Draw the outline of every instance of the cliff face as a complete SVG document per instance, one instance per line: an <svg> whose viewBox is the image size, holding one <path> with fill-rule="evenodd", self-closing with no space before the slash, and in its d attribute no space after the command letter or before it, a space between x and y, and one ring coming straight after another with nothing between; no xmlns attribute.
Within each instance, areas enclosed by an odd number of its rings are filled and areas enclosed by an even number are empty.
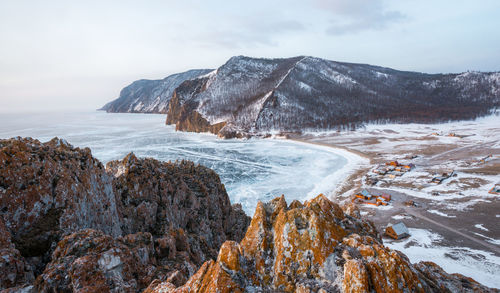
<svg viewBox="0 0 500 293"><path fill-rule="evenodd" d="M23 257L24 267L27 275L38 275L50 258L50 254L58 240L64 235L85 227L101 230L116 237L122 233L120 225L121 218L117 209L116 200L110 183L110 179L101 163L92 157L89 149L73 148L63 140L55 139L42 145L38 140L17 138L8 140L0 140L0 212L13 244Z"/></svg>
<svg viewBox="0 0 500 293"><path fill-rule="evenodd" d="M212 170L202 166L196 166L193 162L183 161L175 164L169 163L163 163L153 159L139 159L130 154L121 161L114 161L107 164L106 171L114 176L113 183L114 190L118 200L118 208L124 216L122 222L122 229L126 235L141 232L147 232L154 235L159 265L167 266L171 272L174 268L187 278L206 260L217 256L218 249L227 239L238 240L242 239L250 219L244 213L240 205L231 206L227 193L217 174Z"/></svg>
<svg viewBox="0 0 500 293"><path fill-rule="evenodd" d="M216 123L212 124L199 113L196 110L196 103L188 102L185 101L186 96L191 97L205 90L209 77L204 77L198 79L190 80L183 83L175 90L169 104L167 115L166 124L175 124L178 131L201 132L206 132L217 133L225 126L225 122ZM184 100L181 100L180 97L184 97Z"/></svg>
<svg viewBox="0 0 500 293"><path fill-rule="evenodd" d="M36 290L42 292L109 289L137 291L147 286L152 279L169 280L180 285L205 261L215 256L222 243L227 240L241 240L250 220L238 205L232 206L216 172L201 166L195 166L192 162L164 163L151 159L138 159L132 153L120 161L109 162L106 168L92 156L89 149L74 148L63 140L57 139L44 143L31 139L16 138L0 141L0 242L1 246L0 273L0 289L31 284L37 276Z"/></svg>
<svg viewBox="0 0 500 293"><path fill-rule="evenodd" d="M154 282L145 292L459 292L489 292L489 289L470 279L457 274L451 275L447 274L438 266L429 262L412 265L402 253L385 248L372 223L359 218L359 213L351 206L343 209L321 195L303 204L295 201L288 206L282 197L265 204L259 203L254 216L245 236L241 242L227 241L222 246L216 261L207 261L188 281L185 285L178 287L168 282Z"/></svg>
<svg viewBox="0 0 500 293"><path fill-rule="evenodd" d="M306 130L321 130L350 128L365 122L435 122L468 119L487 114L492 108L500 106L500 73L427 74L412 72L405 72L371 65L336 62L312 57L299 57L284 59L258 59L239 56L231 58L228 62L206 77L192 80L181 85L174 91L175 99L169 105L167 124L176 124L178 130L191 131L210 131L224 137L252 135L260 135L272 132L300 132ZM211 129L206 125L221 126Z"/></svg>
<svg viewBox="0 0 500 293"><path fill-rule="evenodd" d="M168 104L175 88L177 88L180 84L186 80L192 79L206 74L213 70L207 69L197 69L171 75L161 80L139 80L134 82L123 89L120 93L119 98L104 105L101 110L114 113L166 113L168 108Z"/></svg>

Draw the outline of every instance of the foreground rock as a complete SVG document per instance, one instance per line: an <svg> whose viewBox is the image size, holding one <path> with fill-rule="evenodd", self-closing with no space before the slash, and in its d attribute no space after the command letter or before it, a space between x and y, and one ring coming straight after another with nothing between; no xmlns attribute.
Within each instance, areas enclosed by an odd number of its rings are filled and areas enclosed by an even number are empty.
<svg viewBox="0 0 500 293"><path fill-rule="evenodd" d="M413 266L401 252L388 249L384 246L377 232L371 223L357 218L357 212L351 207L346 208L347 214L336 204L321 195L307 203L292 202L288 207L282 196L266 204L259 203L254 216L245 236L241 242L227 241L221 247L217 260L205 262L195 275L193 275L185 285L178 287L168 282L153 283L145 292L348 292L498 292L481 285L473 280L457 274L447 274L439 267L432 263L420 263Z"/></svg>
<svg viewBox="0 0 500 293"><path fill-rule="evenodd" d="M95 228L113 236L118 236L122 234L120 226L121 221L109 177L105 172L102 164L92 156L89 149L74 148L63 140L55 139L42 145L38 140L17 138L8 140L0 140L0 212L7 230L11 236L12 242L27 264L24 269L35 275L42 273L45 264L49 261L52 250L62 236L83 228Z"/></svg>
<svg viewBox="0 0 500 293"><path fill-rule="evenodd" d="M114 238L99 231L87 229L77 232L63 238L58 244L52 256L52 260L46 267L44 273L36 280L35 289L39 292L63 292L67 291L106 292L114 291L119 292L136 292L150 284L154 276L156 261L155 261L153 237L148 233L131 234L124 237Z"/></svg>
<svg viewBox="0 0 500 293"><path fill-rule="evenodd" d="M202 166L196 166L193 162L183 161L175 164L169 163L163 163L153 159L138 159L132 153L120 161L115 161L108 163L106 168L108 173L114 176L113 187L119 203L119 210L123 213L122 229L125 234L148 232L152 234L155 239L155 248L159 266L168 268L168 272L175 268L186 279L195 272L204 261L216 258L219 247L228 239L238 241L242 239L250 220L244 213L240 205L231 206L227 193L217 174L212 170Z"/></svg>
<svg viewBox="0 0 500 293"><path fill-rule="evenodd" d="M105 287L135 292L145 288L153 279L168 280L181 286L205 260L216 257L219 248L225 240L241 240L250 220L242 211L240 206L231 206L226 192L217 174L208 168L197 166L190 162L164 163L150 159L138 159L132 154L121 161L109 162L107 171L99 161L92 157L89 149L74 148L63 140L54 139L45 144L33 139L16 138L0 141L0 263L0 289L22 287L31 284L37 276L36 287L38 291L55 292L78 290L87 291L98 291Z"/></svg>
<svg viewBox="0 0 500 293"><path fill-rule="evenodd" d="M0 289L12 287L22 284L32 282L34 278L33 272L31 272L25 261L25 260L12 242L10 233L5 226L3 219L0 217Z"/></svg>

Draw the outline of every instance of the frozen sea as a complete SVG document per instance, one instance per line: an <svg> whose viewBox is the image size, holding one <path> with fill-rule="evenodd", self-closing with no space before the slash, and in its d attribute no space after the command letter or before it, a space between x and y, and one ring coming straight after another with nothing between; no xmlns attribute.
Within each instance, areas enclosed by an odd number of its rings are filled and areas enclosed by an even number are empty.
<svg viewBox="0 0 500 293"><path fill-rule="evenodd" d="M226 188L232 203L241 203L246 213L252 216L258 200L267 201L284 193L288 202L295 199L302 200L313 197L320 193L328 194L340 184L361 159L345 151L276 139L222 140L211 134L203 134L176 132L174 127L164 125L165 115L147 114L112 114L98 111L82 113L0 114L0 138L8 138L18 136L36 138L44 142L56 137L63 138L73 145L80 147L90 147L92 154L104 163L121 158L132 151L137 157L152 157L162 161L171 161L187 159L214 169L219 175Z"/></svg>

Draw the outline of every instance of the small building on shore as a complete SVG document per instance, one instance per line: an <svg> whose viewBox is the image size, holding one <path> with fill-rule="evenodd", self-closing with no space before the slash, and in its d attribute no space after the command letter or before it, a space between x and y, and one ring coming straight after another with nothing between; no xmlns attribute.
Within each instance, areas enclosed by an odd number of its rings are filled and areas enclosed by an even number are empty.
<svg viewBox="0 0 500 293"><path fill-rule="evenodd" d="M488 192L491 194L500 194L500 185L496 185Z"/></svg>
<svg viewBox="0 0 500 293"><path fill-rule="evenodd" d="M362 192L355 195L355 196L359 198L367 200L371 200L373 196L368 190L364 189L361 191Z"/></svg>
<svg viewBox="0 0 500 293"><path fill-rule="evenodd" d="M411 236L410 235L408 228L401 222L398 223L393 225L388 226L385 230L385 234L390 237L397 240L404 238Z"/></svg>

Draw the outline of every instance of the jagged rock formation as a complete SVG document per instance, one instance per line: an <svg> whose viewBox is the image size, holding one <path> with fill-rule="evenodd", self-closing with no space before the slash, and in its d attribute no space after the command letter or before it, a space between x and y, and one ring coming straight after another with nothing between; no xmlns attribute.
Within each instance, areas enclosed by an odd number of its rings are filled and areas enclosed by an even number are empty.
<svg viewBox="0 0 500 293"><path fill-rule="evenodd" d="M43 269L44 264L47 263L54 246L63 234L67 234L82 228L95 228L114 236L121 235L120 220L109 178L100 162L92 157L90 149L73 148L63 140L55 139L42 145L38 140L17 138L8 140L0 140L0 213L12 238L12 242L29 264L27 269L37 276Z"/></svg>
<svg viewBox="0 0 500 293"><path fill-rule="evenodd" d="M186 279L207 259L216 258L219 247L228 239L238 240L242 239L250 220L243 212L241 205L237 204L232 206L218 175L212 170L202 166L196 166L193 162L185 161L176 164L164 163L149 158L143 159L136 158L133 154L129 154L121 161L113 161L108 163L106 167L108 173L114 175L113 184L114 190L119 200L119 209L124 216L122 222L122 229L126 235L141 232L149 232L154 236L156 253L158 257L159 265L168 267L170 271L179 270Z"/></svg>
<svg viewBox="0 0 500 293"><path fill-rule="evenodd" d="M182 286L178 287L168 282L153 282L145 292L336 292L485 292L496 291L483 286L471 279L457 274L447 274L438 266L429 262L412 265L402 253L384 247L380 238L372 223L358 218L358 214L352 206L343 209L321 195L303 204L294 201L288 207L282 196L266 204L259 203L254 216L245 236L241 242L227 241L222 246L216 261L209 260Z"/></svg>
<svg viewBox="0 0 500 293"><path fill-rule="evenodd" d="M451 120L470 119L489 114L491 110L500 106L500 73L469 72L458 74L429 74L401 71L370 65L338 62L305 56L283 59L261 59L238 56L230 59L215 71L205 75L188 79L172 88L172 98L168 104L162 104L162 110L152 111L158 113L167 113L166 124L175 124L177 130L199 132L211 132L224 137L238 137L283 132L301 132L305 130L324 130L354 128L365 122L441 122ZM125 95L129 100L123 99L123 107L126 111L151 112L150 107L143 111L141 103L150 104L158 94L151 95L148 91L135 91L127 90Z"/></svg>
<svg viewBox="0 0 500 293"><path fill-rule="evenodd" d="M16 248L11 239L11 235L5 226L3 219L0 216L0 288L8 288L16 286L20 284L29 283L34 280L34 275L26 267L26 263L24 259Z"/></svg>
<svg viewBox="0 0 500 293"><path fill-rule="evenodd" d="M35 286L36 292L62 292L71 291L76 292L80 291L91 292L136 292L141 288L148 286L155 274L155 264L154 243L152 235L148 233L131 234L116 239L99 231L87 229L81 230L63 238L58 244L52 255L52 259L43 272L36 280Z"/></svg>
<svg viewBox="0 0 500 293"><path fill-rule="evenodd" d="M101 110L117 113L166 113L170 99L174 90L183 82L187 80L199 77L208 73L213 70L207 69L196 69L172 75L160 80L146 80L144 79L136 81L124 88L120 93L119 98L108 103L101 108Z"/></svg>
<svg viewBox="0 0 500 293"><path fill-rule="evenodd" d="M92 156L89 149L74 148L66 142L57 138L45 143L29 138L0 140L0 250L2 257L0 265L0 289L20 288L33 282L36 276L36 290L44 292L101 289L101 285L109 289L138 291L146 287L152 279L169 280L180 286L205 261L216 256L220 245L227 240L241 240L250 220L237 205L231 206L226 192L217 174L208 168L196 166L191 162L165 163L150 159L138 159L132 153L120 161L109 162L107 170Z"/></svg>

